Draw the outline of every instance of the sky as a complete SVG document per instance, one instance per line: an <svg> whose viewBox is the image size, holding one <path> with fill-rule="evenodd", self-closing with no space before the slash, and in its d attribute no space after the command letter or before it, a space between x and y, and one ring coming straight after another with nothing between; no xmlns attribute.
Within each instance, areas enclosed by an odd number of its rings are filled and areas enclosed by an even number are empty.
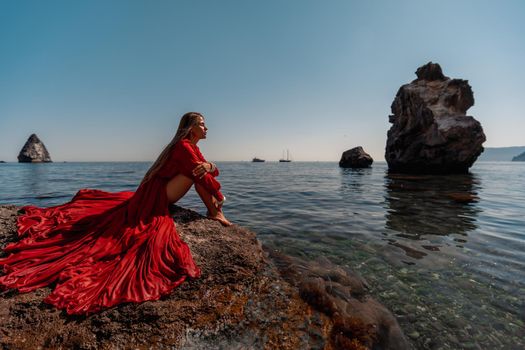
<svg viewBox="0 0 525 350"><path fill-rule="evenodd" d="M345 150L361 145L377 161L383 160L391 104L399 87L415 79L416 68L430 61L439 63L446 76L468 80L474 92L475 104L467 113L481 122L487 137L485 147L525 146L525 116L522 111L525 94L525 1L435 1L419 0L389 1L233 0L54 1L0 0L0 160L14 161L30 134L36 133L45 144L54 161L153 161L174 135L181 115L190 110L205 114L209 137L198 144L208 160L223 161L251 160L254 156L271 161L278 160L287 148L294 161L338 161Z"/></svg>

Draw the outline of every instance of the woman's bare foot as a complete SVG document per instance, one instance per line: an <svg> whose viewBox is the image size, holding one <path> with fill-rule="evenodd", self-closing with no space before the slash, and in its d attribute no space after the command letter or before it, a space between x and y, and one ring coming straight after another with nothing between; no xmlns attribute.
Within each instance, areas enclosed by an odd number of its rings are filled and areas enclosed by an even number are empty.
<svg viewBox="0 0 525 350"><path fill-rule="evenodd" d="M213 215L209 212L207 212L207 218L218 221L224 226L231 226L232 224L231 222L227 220L222 212L223 211L216 211L218 212L214 215Z"/></svg>

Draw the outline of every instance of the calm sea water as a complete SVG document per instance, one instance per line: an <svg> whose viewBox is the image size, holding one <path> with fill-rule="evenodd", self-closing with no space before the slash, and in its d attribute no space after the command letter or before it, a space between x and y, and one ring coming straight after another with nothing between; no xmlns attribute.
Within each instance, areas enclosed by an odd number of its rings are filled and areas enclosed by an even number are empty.
<svg viewBox="0 0 525 350"><path fill-rule="evenodd" d="M360 272L370 283L373 295L392 310L415 347L425 349L525 349L525 162L478 162L468 175L444 176L414 176L388 175L385 163L378 162L370 169L356 170L340 169L335 162L305 162L277 163L225 162L218 164L221 170L220 180L227 199L225 214L234 222L254 230L265 244L288 254L310 259L323 255L338 264L348 266ZM148 167L149 163L70 163L28 164L0 163L0 204L50 206L66 202L81 188L96 188L111 191L134 190ZM206 210L192 190L179 204L202 213Z"/></svg>

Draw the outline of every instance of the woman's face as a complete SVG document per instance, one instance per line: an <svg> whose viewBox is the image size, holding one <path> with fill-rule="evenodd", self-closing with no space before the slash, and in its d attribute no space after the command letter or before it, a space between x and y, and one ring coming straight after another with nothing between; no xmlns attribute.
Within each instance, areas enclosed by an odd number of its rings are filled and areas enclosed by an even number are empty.
<svg viewBox="0 0 525 350"><path fill-rule="evenodd" d="M204 120L202 117L198 117L199 121L196 125L192 127L191 132L191 133L197 140L204 139L206 138L207 128L205 124Z"/></svg>

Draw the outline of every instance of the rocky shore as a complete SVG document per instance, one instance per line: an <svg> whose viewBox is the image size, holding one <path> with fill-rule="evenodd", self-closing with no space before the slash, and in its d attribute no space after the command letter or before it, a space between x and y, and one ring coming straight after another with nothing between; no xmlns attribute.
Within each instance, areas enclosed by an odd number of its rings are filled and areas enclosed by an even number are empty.
<svg viewBox="0 0 525 350"><path fill-rule="evenodd" d="M43 288L31 293L21 294L11 289L0 293L0 348L5 349L66 348L89 349L136 348L229 349L406 349L410 347L397 322L391 313L368 294L366 282L356 274L326 260L302 261L263 248L253 232L236 225L226 228L191 211L174 206L173 213L180 235L189 245L196 261L202 269L202 278L185 282L170 295L162 300L137 304L124 304L87 317L73 317L42 302L51 289ZM16 219L19 209L14 206L0 206L0 248L16 239Z"/></svg>

